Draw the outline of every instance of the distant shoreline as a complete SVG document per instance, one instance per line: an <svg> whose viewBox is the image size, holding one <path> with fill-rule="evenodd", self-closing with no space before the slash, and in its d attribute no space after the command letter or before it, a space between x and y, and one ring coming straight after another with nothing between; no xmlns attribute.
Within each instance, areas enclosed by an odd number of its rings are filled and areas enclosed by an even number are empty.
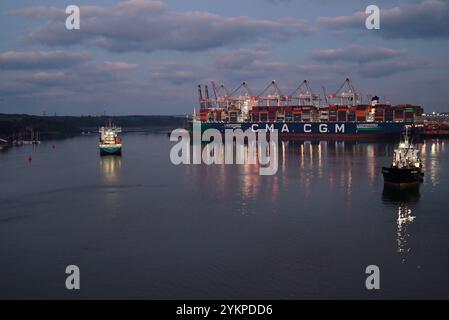
<svg viewBox="0 0 449 320"><path fill-rule="evenodd" d="M0 138L10 140L19 137L24 138L32 132L38 133L41 138L45 139L75 136L80 134L96 132L100 126L105 125L110 119L116 126L120 126L126 131L162 131L174 128L185 127L185 117L179 116L162 116L156 115L146 116L140 115L118 116L39 116L23 114L0 114Z"/></svg>

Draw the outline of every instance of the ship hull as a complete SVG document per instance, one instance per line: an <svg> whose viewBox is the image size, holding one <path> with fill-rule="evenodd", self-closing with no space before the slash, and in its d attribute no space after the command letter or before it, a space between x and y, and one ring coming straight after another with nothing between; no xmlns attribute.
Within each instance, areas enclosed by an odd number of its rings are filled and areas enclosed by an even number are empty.
<svg viewBox="0 0 449 320"><path fill-rule="evenodd" d="M271 132L276 129L281 140L383 140L399 138L401 133L405 128L406 123L384 122L284 122L237 122L233 123L229 122L197 122L201 127L201 132L210 129L215 129L224 134L227 129L239 129L243 131L250 130L256 133ZM420 135L420 128L412 128L411 133L415 135ZM193 122L190 122L189 128L192 132Z"/></svg>
<svg viewBox="0 0 449 320"><path fill-rule="evenodd" d="M422 181L423 173L418 169L403 169L383 167L382 172L384 177L384 181L386 185L402 188L411 187L417 186Z"/></svg>
<svg viewBox="0 0 449 320"><path fill-rule="evenodd" d="M100 146L100 154L103 155L121 155L121 150L122 150L121 146Z"/></svg>

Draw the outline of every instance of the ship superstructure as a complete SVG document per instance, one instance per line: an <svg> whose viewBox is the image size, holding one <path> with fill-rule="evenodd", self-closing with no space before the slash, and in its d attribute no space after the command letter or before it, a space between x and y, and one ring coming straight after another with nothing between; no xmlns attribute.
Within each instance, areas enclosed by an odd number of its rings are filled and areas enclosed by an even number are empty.
<svg viewBox="0 0 449 320"><path fill-rule="evenodd" d="M114 126L110 120L108 125L100 128L99 130L100 136L99 147L101 155L120 155L122 151L122 144L121 140L117 134L122 132L121 128Z"/></svg>

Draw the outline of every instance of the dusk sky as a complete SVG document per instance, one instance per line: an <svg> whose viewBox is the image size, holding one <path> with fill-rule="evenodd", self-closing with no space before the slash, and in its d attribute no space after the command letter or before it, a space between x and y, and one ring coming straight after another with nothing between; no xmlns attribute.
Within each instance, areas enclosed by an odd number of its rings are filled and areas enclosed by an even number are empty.
<svg viewBox="0 0 449 320"><path fill-rule="evenodd" d="M449 90L449 1L443 0L237 0L137 0L61 1L1 0L0 8L0 113L19 113L71 115L124 114L190 114L197 105L197 84L216 80L233 89L246 80L256 95L274 78L286 95L292 92L304 79L308 79L313 89L322 95L322 85L329 93L335 91L348 75L352 79L357 90L364 94L375 94L392 103L408 103L422 105L426 111L449 111L446 94ZM381 30L365 29L365 8L372 3L381 8ZM81 29L69 31L65 26L67 5L78 5L81 9Z"/></svg>

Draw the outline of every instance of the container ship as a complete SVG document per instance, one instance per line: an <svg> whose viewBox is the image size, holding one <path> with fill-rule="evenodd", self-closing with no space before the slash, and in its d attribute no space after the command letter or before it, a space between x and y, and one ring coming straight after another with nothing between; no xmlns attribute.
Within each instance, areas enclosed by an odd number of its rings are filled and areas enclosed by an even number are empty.
<svg viewBox="0 0 449 320"><path fill-rule="evenodd" d="M112 125L110 120L108 125L99 129L100 136L99 147L101 155L121 155L122 149L122 144L121 140L117 134L121 132L121 128Z"/></svg>
<svg viewBox="0 0 449 320"><path fill-rule="evenodd" d="M315 139L342 140L346 139L361 140L400 138L401 134L407 127L412 135L419 135L423 128L422 120L423 108L409 104L393 105L386 103L380 103L379 97L366 95L369 103L363 104L362 97L354 88L351 80L347 78L336 92L327 96L323 86L324 99L312 91L308 81L304 80L291 95L284 95L274 80L258 95L254 95L246 82L231 92L222 84L218 86L212 81L213 98L210 97L207 84L204 88L204 95L202 85L198 86L200 108L198 114L195 109L189 125L189 131L193 128L193 122L200 123L202 131L211 128L218 129L222 134L227 129L240 129L244 131L249 129L257 133L268 132L277 129L280 139L296 140L308 140Z"/></svg>

